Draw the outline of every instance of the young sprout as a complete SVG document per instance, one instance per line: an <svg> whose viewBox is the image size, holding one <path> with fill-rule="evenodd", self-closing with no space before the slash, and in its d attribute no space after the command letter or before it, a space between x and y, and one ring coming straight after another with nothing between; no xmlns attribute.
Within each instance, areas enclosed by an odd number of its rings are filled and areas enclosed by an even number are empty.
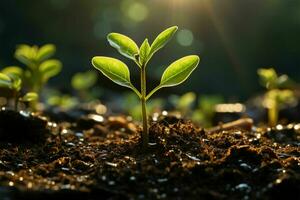
<svg viewBox="0 0 300 200"><path fill-rule="evenodd" d="M259 74L261 84L268 90L264 96L263 105L268 108L268 116L269 124L270 126L274 126L276 125L278 121L278 117L279 109L283 106L285 105L294 103L296 99L294 93L295 92L290 89L286 89L292 87L293 83L289 78L287 75L284 75L278 76L276 72L273 68L269 68L271 69L258 69L258 76Z"/></svg>
<svg viewBox="0 0 300 200"><path fill-rule="evenodd" d="M30 90L39 94L41 90L45 83L47 83L49 79L57 75L61 71L62 65L60 61L56 59L49 59L54 55L56 51L56 47L52 44L47 44L41 47L35 46L31 46L23 44L18 46L15 52L15 56L17 60L24 64L27 68L24 72L24 80L29 84Z"/></svg>
<svg viewBox="0 0 300 200"><path fill-rule="evenodd" d="M147 94L146 79L146 68L149 61L156 52L166 45L178 29L177 26L173 26L160 33L150 46L148 39L145 39L140 48L137 45L132 39L124 35L117 33L110 33L107 37L108 41L112 47L116 48L120 54L134 61L140 70L140 78L141 82L140 87L140 91L131 83L129 70L126 64L117 59L109 57L99 56L93 57L92 62L93 66L100 71L107 77L117 84L132 89L140 99L142 112L143 130L141 136L144 149L148 147L148 138L149 136L146 103L149 98L157 91L162 88L167 87L175 86L185 81L196 68L200 60L198 56L192 55L184 57L170 64L164 72L161 78L160 84Z"/></svg>
<svg viewBox="0 0 300 200"><path fill-rule="evenodd" d="M93 98L91 96L89 90L89 89L95 85L97 81L97 75L95 71L90 71L89 69L89 71L78 73L77 73L72 77L71 84L74 89L77 90L79 95L81 99L85 100L89 100Z"/></svg>
<svg viewBox="0 0 300 200"><path fill-rule="evenodd" d="M22 78L21 80L22 74L22 69L14 66L10 66L12 67L7 67L3 69L0 73L0 88L5 89L11 92L11 95L14 99L14 108L17 112L18 108L19 101L26 102L32 102L37 101L38 97L37 93L33 92L29 92L27 93L23 96L21 95L22 83Z"/></svg>
<svg viewBox="0 0 300 200"><path fill-rule="evenodd" d="M176 110L180 111L181 114L185 116L191 113L193 107L196 99L196 94L192 92L188 92L180 96L176 95L171 96L170 99L171 105L172 103Z"/></svg>

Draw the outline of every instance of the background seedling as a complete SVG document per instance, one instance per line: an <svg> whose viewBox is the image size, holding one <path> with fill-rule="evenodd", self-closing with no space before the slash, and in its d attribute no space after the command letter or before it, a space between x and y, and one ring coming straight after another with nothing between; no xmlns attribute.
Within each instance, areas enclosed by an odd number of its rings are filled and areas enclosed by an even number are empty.
<svg viewBox="0 0 300 200"><path fill-rule="evenodd" d="M268 110L268 118L269 124L270 126L274 126L276 125L278 121L278 117L279 109L283 106L285 105L294 103L296 100L295 96L294 91L290 89L293 85L293 81L291 81L287 75L284 75L278 76L276 72L273 68L269 68L271 69L258 69L258 73L260 80L261 84L268 90L264 96L263 104Z"/></svg>
<svg viewBox="0 0 300 200"><path fill-rule="evenodd" d="M214 124L212 124L216 111L215 108L217 104L224 103L224 99L222 96L218 95L201 95L201 96L198 101L198 105L196 109L193 113L192 116L192 120L199 123L203 127L208 128L206 127L210 127Z"/></svg>
<svg viewBox="0 0 300 200"><path fill-rule="evenodd" d="M176 95L172 95L170 98L170 102L172 103L176 110L178 110L182 115L186 116L192 113L192 110L194 106L196 98L196 94L192 92L188 92L180 96Z"/></svg>
<svg viewBox="0 0 300 200"><path fill-rule="evenodd" d="M10 66L12 67L7 67L2 70L0 74L0 88L5 89L9 92L7 98L14 98L14 108L17 112L18 108L19 101L26 102L33 102L37 100L38 98L38 94L34 92L29 92L22 96L21 91L23 84L21 77L22 77L23 73L22 69L14 66Z"/></svg>
<svg viewBox="0 0 300 200"><path fill-rule="evenodd" d="M134 61L140 70L140 78L141 82L140 87L140 91L131 83L129 70L126 64L115 58L100 56L93 57L92 62L93 66L100 71L107 77L117 84L132 89L140 99L142 112L143 130L141 135L143 148L146 148L148 144L148 125L146 103L149 98L157 91L162 88L167 87L175 86L185 81L198 65L200 58L195 55L186 56L170 64L164 72L161 78L160 84L151 91L152 92L147 93L146 80L146 68L149 61L154 54L168 43L178 29L175 25L160 33L150 46L148 39L145 39L140 48L137 45L132 39L124 35L117 33L110 33L107 38L111 46L117 49L120 54Z"/></svg>
<svg viewBox="0 0 300 200"><path fill-rule="evenodd" d="M23 78L26 83L29 87L29 90L34 92L40 94L42 87L47 83L49 79L57 75L61 71L62 65L60 61L56 59L49 59L54 55L56 51L55 45L51 44L47 44L41 47L35 46L31 46L23 44L18 46L15 52L15 56L17 60L18 60L26 66L26 68L24 71Z"/></svg>
<svg viewBox="0 0 300 200"><path fill-rule="evenodd" d="M89 70L89 71L77 73L72 77L71 84L73 88L73 89L77 91L79 96L81 100L86 101L93 99L94 95L93 96L93 91L89 90L96 84L97 80L97 74L93 71Z"/></svg>

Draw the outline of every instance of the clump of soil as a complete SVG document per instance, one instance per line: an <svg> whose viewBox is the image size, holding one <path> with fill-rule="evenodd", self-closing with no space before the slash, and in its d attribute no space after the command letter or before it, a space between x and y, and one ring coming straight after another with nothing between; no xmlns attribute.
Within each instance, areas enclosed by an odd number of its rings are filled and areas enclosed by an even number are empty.
<svg viewBox="0 0 300 200"><path fill-rule="evenodd" d="M48 130L46 131L47 121L37 116L35 116L30 113L23 111L18 112L11 110L0 110L0 141L16 143L29 143L42 141L47 136Z"/></svg>
<svg viewBox="0 0 300 200"><path fill-rule="evenodd" d="M119 116L104 118L98 115L91 115L80 120L80 124L64 122L52 124L52 132L60 132L61 136L52 134L47 137L43 145L34 143L30 146L0 143L0 184L8 188L0 192L11 199L46 199L64 197L83 199L227 199L278 199L292 197L296 199L300 199L300 148L299 125L280 126L275 129L267 129L247 130L241 129L219 130L212 132L205 131L189 121L168 116L161 116L158 121L151 122L150 133L150 146L148 152L141 152L139 136L140 128L129 117ZM289 136L277 138L280 133L286 136L285 131L289 131Z"/></svg>

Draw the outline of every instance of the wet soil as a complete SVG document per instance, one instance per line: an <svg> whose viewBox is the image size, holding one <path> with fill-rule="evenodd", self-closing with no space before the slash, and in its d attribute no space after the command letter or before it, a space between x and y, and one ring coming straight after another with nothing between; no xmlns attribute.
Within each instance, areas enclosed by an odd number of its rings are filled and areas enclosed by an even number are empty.
<svg viewBox="0 0 300 200"><path fill-rule="evenodd" d="M206 131L189 121L170 116L161 116L151 122L150 133L150 146L147 152L140 150L139 137L140 127L129 118L125 116L105 117L93 114L84 117L76 122L48 122L47 129L51 134L44 134L43 140L33 142L28 146L28 142L0 141L0 196L9 199L51 199L56 198L85 199L248 199L300 199L300 124L279 125L274 129L253 127L252 130L236 129L210 131Z"/></svg>

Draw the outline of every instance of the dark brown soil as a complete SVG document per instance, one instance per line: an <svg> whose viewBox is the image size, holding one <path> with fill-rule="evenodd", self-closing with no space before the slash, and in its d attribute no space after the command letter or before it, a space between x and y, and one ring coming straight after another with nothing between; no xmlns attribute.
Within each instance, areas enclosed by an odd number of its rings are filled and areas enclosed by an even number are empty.
<svg viewBox="0 0 300 200"><path fill-rule="evenodd" d="M43 143L34 142L30 145L22 143L6 142L0 142L0 196L10 199L50 199L63 197L70 199L245 199L300 199L300 125L277 126L277 129L258 129L250 131L240 130L228 130L209 133L196 126L191 122L173 117L161 117L156 121L151 123L150 134L151 145L147 153L141 151L139 143L139 134L140 128L128 118L122 116L103 118L103 123L101 116L90 115L75 123L48 123L48 128L54 134L49 134Z"/></svg>

